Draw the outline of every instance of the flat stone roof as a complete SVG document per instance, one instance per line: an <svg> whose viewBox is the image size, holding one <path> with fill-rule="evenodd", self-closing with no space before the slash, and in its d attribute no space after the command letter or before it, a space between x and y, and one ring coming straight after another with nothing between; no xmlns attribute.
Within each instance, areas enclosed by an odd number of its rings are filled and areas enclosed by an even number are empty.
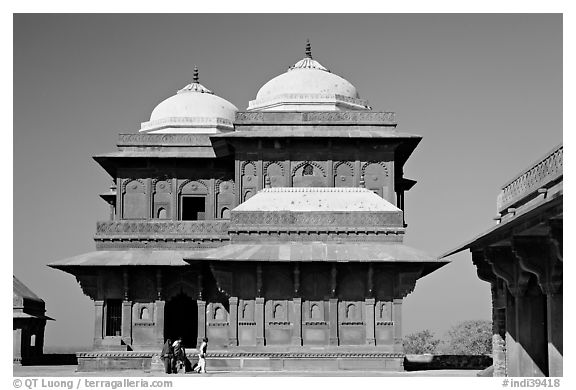
<svg viewBox="0 0 576 390"><path fill-rule="evenodd" d="M402 212L399 208L367 189L359 188L299 187L283 188L265 188L243 203L236 207L233 211L238 212L263 211L321 212L367 212L371 211L384 212Z"/></svg>

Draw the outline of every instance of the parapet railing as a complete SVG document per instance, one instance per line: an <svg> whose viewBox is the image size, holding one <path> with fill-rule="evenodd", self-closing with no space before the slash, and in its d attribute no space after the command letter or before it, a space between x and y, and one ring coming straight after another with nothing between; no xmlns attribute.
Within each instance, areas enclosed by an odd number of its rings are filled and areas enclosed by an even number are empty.
<svg viewBox="0 0 576 390"><path fill-rule="evenodd" d="M103 221L97 222L96 236L131 235L187 236L194 235L204 235L219 236L228 234L229 220L199 221L169 221L147 220L115 220L113 221Z"/></svg>
<svg viewBox="0 0 576 390"><path fill-rule="evenodd" d="M538 189L543 188L560 178L563 174L563 146L561 143L543 158L539 160L529 168L504 185L497 199L497 209L499 213L516 204L520 201L534 194Z"/></svg>

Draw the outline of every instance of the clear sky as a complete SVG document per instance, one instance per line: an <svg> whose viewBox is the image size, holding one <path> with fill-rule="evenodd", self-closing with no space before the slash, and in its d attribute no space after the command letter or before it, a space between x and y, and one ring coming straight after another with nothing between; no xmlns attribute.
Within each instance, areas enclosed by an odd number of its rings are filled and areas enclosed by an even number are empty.
<svg viewBox="0 0 576 390"><path fill-rule="evenodd" d="M404 168L405 177L419 181L406 196L407 244L438 256L492 226L499 187L562 140L562 16L558 14L486 14L258 15L237 15L16 15L14 19L14 183L14 274L46 301L47 314L57 320L46 325L46 350L59 346L89 346L93 337L93 307L72 275L46 267L46 263L94 250L95 221L108 219L108 207L96 194L107 191L112 180L90 156L114 151L118 133L137 133L140 123L148 120L153 107L191 81L194 64L200 68L200 81L208 88L244 110L263 84L303 57L306 37L311 40L314 59L352 83L375 110L397 112L398 130L424 136ZM440 335L463 319L491 319L489 284L478 280L468 252L450 257L453 263L418 281L415 291L404 301L404 334L428 328Z"/></svg>

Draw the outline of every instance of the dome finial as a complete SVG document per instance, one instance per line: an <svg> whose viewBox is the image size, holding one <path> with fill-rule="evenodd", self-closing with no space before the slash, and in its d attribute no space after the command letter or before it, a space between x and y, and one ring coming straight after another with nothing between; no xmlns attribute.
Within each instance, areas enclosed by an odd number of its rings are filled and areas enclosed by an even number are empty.
<svg viewBox="0 0 576 390"><path fill-rule="evenodd" d="M199 74L197 66L195 64L194 68L193 79L193 83L199 83Z"/></svg>
<svg viewBox="0 0 576 390"><path fill-rule="evenodd" d="M305 53L306 57L312 59L311 50L311 46L310 41L308 38L306 41L306 49Z"/></svg>

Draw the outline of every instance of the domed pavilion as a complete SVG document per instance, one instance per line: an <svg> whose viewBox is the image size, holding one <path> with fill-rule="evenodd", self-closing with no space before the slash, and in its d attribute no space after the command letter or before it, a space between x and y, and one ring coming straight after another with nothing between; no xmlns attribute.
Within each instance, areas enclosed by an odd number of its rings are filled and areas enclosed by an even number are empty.
<svg viewBox="0 0 576 390"><path fill-rule="evenodd" d="M405 245L404 194L417 182L404 177L403 167L422 137L397 131L394 113L373 111L366 100L361 99L353 84L330 71L313 58L309 42L304 57L285 72L264 84L243 112L199 83L197 68L191 83L159 104L137 132L119 135L117 151L93 157L115 181L112 188L100 196L110 205L110 219L96 223L95 251L53 263L49 266L75 275L84 293L92 299L95 308L93 350L78 353L79 371L134 368L155 369L158 365L158 355L165 340L182 336L191 358L199 341L209 338L207 370L402 370L404 356L402 344L402 302L415 286L416 280L447 264L421 251Z"/></svg>

